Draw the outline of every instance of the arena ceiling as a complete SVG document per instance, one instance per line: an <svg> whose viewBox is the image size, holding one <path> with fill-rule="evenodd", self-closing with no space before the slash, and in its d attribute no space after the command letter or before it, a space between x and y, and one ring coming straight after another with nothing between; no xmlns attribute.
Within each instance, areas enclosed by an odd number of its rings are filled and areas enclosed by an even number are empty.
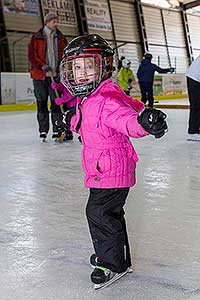
<svg viewBox="0 0 200 300"><path fill-rule="evenodd" d="M192 8L196 6L199 6L200 4L200 0L182 0L184 1L179 0L180 3L184 3L183 4L186 9Z"/></svg>

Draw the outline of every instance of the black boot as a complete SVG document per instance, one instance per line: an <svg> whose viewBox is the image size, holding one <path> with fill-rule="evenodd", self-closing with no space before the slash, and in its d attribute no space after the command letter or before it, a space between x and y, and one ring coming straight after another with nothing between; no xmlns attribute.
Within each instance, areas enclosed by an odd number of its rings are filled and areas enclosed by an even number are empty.
<svg viewBox="0 0 200 300"><path fill-rule="evenodd" d="M40 134L40 138L42 142L46 142L47 134L46 132L41 132Z"/></svg>
<svg viewBox="0 0 200 300"><path fill-rule="evenodd" d="M115 273L104 267L97 266L91 274L91 281L95 284L103 284L111 279L116 273Z"/></svg>
<svg viewBox="0 0 200 300"><path fill-rule="evenodd" d="M52 137L52 139L56 139L60 137L61 135L61 133L59 132L53 132Z"/></svg>
<svg viewBox="0 0 200 300"><path fill-rule="evenodd" d="M68 130L66 132L66 137L65 135L64 141L73 140L73 135L72 131Z"/></svg>

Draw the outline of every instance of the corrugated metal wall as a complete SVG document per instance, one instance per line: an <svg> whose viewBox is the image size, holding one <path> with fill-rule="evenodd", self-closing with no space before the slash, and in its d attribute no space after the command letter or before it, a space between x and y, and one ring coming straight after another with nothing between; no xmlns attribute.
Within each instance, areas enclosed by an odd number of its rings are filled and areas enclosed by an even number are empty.
<svg viewBox="0 0 200 300"><path fill-rule="evenodd" d="M147 37L149 45L149 51L152 53L153 57L153 62L158 64L163 67L168 67L169 63L167 55L167 51L164 33L161 16L161 11L159 8L155 8L147 6L143 6L144 18L147 33Z"/></svg>
<svg viewBox="0 0 200 300"><path fill-rule="evenodd" d="M188 23L190 32L191 40L193 51L194 56L195 58L200 55L200 16L193 15L189 14L187 14Z"/></svg>
<svg viewBox="0 0 200 300"><path fill-rule="evenodd" d="M147 33L147 37L149 44L149 49L152 53L154 58L154 62L158 64L162 67L169 67L171 61L171 65L176 68L176 73L184 73L188 66L188 61L185 40L181 17L181 13L177 11L158 8L149 7L144 5L143 7L145 24ZM163 19L161 18L163 14Z"/></svg>
<svg viewBox="0 0 200 300"><path fill-rule="evenodd" d="M163 67L169 67L168 53L170 56L171 64L177 68L177 72L184 73L188 66L188 61L184 34L180 12L172 10L163 9L149 6L144 4L143 6L144 18L149 46L149 49L152 53L154 57L154 62ZM123 55L131 60L133 70L136 71L143 54L141 50L140 38L139 34L134 2L131 0L110 0L113 20L119 56ZM27 47L30 37L29 33L37 31L42 25L41 16L32 16L21 14L17 14L5 13L5 18L6 28L8 32L9 47L12 60L13 70L24 71L28 71ZM187 14L193 50L195 57L200 54L200 16ZM78 35L78 24L70 26L65 25L59 27L64 34L70 37ZM113 34L111 30L99 30L89 29L89 33L98 33L111 42L113 42ZM163 22L164 19L165 32L163 28ZM163 14L163 21L162 17L161 11Z"/></svg>
<svg viewBox="0 0 200 300"><path fill-rule="evenodd" d="M186 47L184 33L180 12L178 12L170 10L163 10L163 14L166 33L167 42L168 46L171 63L174 68L175 65L176 69L176 73L184 73L188 66L188 61Z"/></svg>
<svg viewBox="0 0 200 300"><path fill-rule="evenodd" d="M135 10L134 5L132 2L119 1L115 0L111 0L111 8L112 12L115 31L116 37L117 40L120 41L139 42L139 36Z"/></svg>
<svg viewBox="0 0 200 300"><path fill-rule="evenodd" d="M4 15L8 38L10 55L11 59L12 69L14 71L27 72L29 67L28 59L27 55L27 51L29 40L31 35L26 32L33 32L38 30L42 25L41 16L34 16L22 14L12 13L5 13ZM16 31L21 31L19 32Z"/></svg>
<svg viewBox="0 0 200 300"><path fill-rule="evenodd" d="M119 57L124 56L132 62L131 67L135 73L138 67L139 62L142 55L141 51L139 34L138 29L137 23L134 3L129 1L121 1L111 0L111 7L112 13L115 32L117 42ZM127 43L124 45L122 44Z"/></svg>
<svg viewBox="0 0 200 300"><path fill-rule="evenodd" d="M10 57L11 57L12 69L13 71L28 72L29 68L28 55L28 44L32 34L12 32L8 32L7 36L8 36L9 45Z"/></svg>
<svg viewBox="0 0 200 300"><path fill-rule="evenodd" d="M12 30L19 31L32 32L37 31L42 25L41 17L39 16L33 16L20 14L14 13L5 13L4 18L5 16L5 22L7 31L8 30Z"/></svg>

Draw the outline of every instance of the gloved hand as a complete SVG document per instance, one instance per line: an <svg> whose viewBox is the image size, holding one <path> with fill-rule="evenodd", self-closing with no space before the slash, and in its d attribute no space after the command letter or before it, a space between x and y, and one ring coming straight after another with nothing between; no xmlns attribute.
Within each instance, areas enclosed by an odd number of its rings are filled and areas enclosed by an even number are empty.
<svg viewBox="0 0 200 300"><path fill-rule="evenodd" d="M56 97L55 102L57 105L61 105L66 101L62 98L57 98Z"/></svg>
<svg viewBox="0 0 200 300"><path fill-rule="evenodd" d="M48 65L43 65L42 68L43 71L46 72L52 71L52 68Z"/></svg>
<svg viewBox="0 0 200 300"><path fill-rule="evenodd" d="M51 87L53 90L58 89L58 83L54 82L52 82L51 85Z"/></svg>
<svg viewBox="0 0 200 300"><path fill-rule="evenodd" d="M61 132L65 130L69 130L70 128L70 124L72 116L76 114L75 113L71 111L67 111L63 114L61 114L60 118L54 123L56 124L58 131L60 131Z"/></svg>
<svg viewBox="0 0 200 300"><path fill-rule="evenodd" d="M172 68L170 68L170 73L174 73L175 72L175 68L170 67Z"/></svg>
<svg viewBox="0 0 200 300"><path fill-rule="evenodd" d="M138 116L138 121L141 126L149 133L155 136L155 138L159 138L163 136L167 130L167 124L165 120L167 116L162 111L152 108L145 108Z"/></svg>

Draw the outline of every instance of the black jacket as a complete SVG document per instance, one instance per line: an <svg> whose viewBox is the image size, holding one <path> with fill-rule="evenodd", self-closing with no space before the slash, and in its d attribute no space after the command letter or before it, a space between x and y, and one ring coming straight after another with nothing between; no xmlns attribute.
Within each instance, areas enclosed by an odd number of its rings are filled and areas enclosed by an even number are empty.
<svg viewBox="0 0 200 300"><path fill-rule="evenodd" d="M137 74L137 75L139 82L153 82L154 74L156 70L159 73L167 73L171 71L171 69L169 68L164 68L166 69L161 68L155 64L151 63L151 61L147 59L143 59L138 69Z"/></svg>

